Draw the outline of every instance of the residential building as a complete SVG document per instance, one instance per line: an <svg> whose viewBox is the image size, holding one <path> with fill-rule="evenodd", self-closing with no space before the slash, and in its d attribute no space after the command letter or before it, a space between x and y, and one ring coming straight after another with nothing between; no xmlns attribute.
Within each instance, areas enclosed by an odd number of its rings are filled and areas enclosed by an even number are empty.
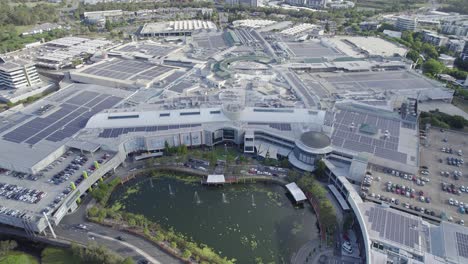
<svg viewBox="0 0 468 264"><path fill-rule="evenodd" d="M461 39L449 39L446 45L447 45L448 50L456 53L461 52L463 49L466 41Z"/></svg>
<svg viewBox="0 0 468 264"><path fill-rule="evenodd" d="M386 30L384 30L383 33L384 34L390 37L397 38L401 38L402 33L398 31Z"/></svg>
<svg viewBox="0 0 468 264"><path fill-rule="evenodd" d="M20 59L15 59L7 60L0 57L0 90L13 89L20 89L34 86L42 82L40 79L35 66L34 67L34 63Z"/></svg>
<svg viewBox="0 0 468 264"><path fill-rule="evenodd" d="M395 25L395 27L400 31L415 31L417 27L417 19L414 17L400 16L399 18L398 16Z"/></svg>
<svg viewBox="0 0 468 264"><path fill-rule="evenodd" d="M452 35L454 35L464 37L468 36L468 21L464 21L463 23L446 23L442 24L441 28L441 32L445 34Z"/></svg>
<svg viewBox="0 0 468 264"><path fill-rule="evenodd" d="M468 42L465 42L463 50L461 53L460 57L461 57L463 61L468 60Z"/></svg>
<svg viewBox="0 0 468 264"><path fill-rule="evenodd" d="M257 7L258 5L258 1L256 0L227 0L226 3L230 5L242 5L246 6Z"/></svg>
<svg viewBox="0 0 468 264"><path fill-rule="evenodd" d="M380 23L379 22L371 21L363 21L365 22L361 22L359 26L362 31L366 31L375 30L379 28L380 27Z"/></svg>
<svg viewBox="0 0 468 264"><path fill-rule="evenodd" d="M112 20L119 18L123 16L123 11L121 10L108 10L104 11L84 12L83 16L86 22L90 24L104 24L107 19Z"/></svg>
<svg viewBox="0 0 468 264"><path fill-rule="evenodd" d="M455 59L456 58L445 54L441 54L438 59L439 59L440 63L441 62L446 66L450 68L453 68L454 63Z"/></svg>
<svg viewBox="0 0 468 264"><path fill-rule="evenodd" d="M301 6L312 8L320 9L325 7L326 1L324 0L286 0L285 3L290 5Z"/></svg>
<svg viewBox="0 0 468 264"><path fill-rule="evenodd" d="M438 35L437 33L429 31L424 31L423 36L423 42L429 43L435 46L443 46L448 42L448 38L444 36Z"/></svg>
<svg viewBox="0 0 468 264"><path fill-rule="evenodd" d="M61 29L62 27L62 26L57 24L51 23L46 23L39 25L29 30L22 33L21 35L25 36L28 35L43 34L41 33L47 32L58 29Z"/></svg>

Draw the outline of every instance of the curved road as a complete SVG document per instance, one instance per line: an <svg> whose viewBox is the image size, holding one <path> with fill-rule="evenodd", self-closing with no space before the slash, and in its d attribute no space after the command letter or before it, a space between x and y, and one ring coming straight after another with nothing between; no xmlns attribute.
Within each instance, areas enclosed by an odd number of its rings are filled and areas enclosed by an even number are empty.
<svg viewBox="0 0 468 264"><path fill-rule="evenodd" d="M88 235L96 237L99 237L103 239L117 242L124 245L129 248L133 249L136 252L144 257L149 261L155 264L160 264L160 262L142 250L126 242L118 240L114 238L106 236L91 232L89 232Z"/></svg>
<svg viewBox="0 0 468 264"><path fill-rule="evenodd" d="M71 241L75 241L82 244L86 244L92 241L96 241L100 244L104 245L113 251L125 257L131 257L136 261L144 259L156 264L162 263L175 264L183 263L178 259L174 258L163 251L157 246L141 237L94 223L88 222L86 216L86 211L88 207L92 206L92 201L91 196L87 196L83 201L82 205L73 213L65 216L59 225L54 229L58 237L64 239ZM87 226L87 230L83 230L76 227L80 224L84 224ZM125 242L114 239L119 236L124 237L125 238Z"/></svg>

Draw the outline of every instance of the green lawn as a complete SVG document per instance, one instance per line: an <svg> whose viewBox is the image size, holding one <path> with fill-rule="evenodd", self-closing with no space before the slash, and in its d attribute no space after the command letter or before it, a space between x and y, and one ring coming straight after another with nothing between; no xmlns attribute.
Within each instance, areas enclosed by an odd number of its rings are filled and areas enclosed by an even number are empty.
<svg viewBox="0 0 468 264"><path fill-rule="evenodd" d="M0 258L0 264L39 264L39 261L33 256L23 252L16 251L12 251L5 256Z"/></svg>
<svg viewBox="0 0 468 264"><path fill-rule="evenodd" d="M52 247L48 247L43 250L42 255L42 264L81 264L81 262L76 258L74 258L70 250Z"/></svg>

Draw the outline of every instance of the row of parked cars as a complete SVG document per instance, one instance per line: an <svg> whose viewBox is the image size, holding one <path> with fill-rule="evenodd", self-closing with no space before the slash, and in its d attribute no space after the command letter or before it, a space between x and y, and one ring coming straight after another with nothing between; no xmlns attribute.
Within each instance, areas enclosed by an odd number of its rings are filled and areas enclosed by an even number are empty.
<svg viewBox="0 0 468 264"><path fill-rule="evenodd" d="M11 209L0 205L0 215L5 215L23 219L28 220L32 219L32 216L29 214L25 212L15 209Z"/></svg>
<svg viewBox="0 0 468 264"><path fill-rule="evenodd" d="M51 213L56 210L61 203L67 196L72 190L69 186L65 188L63 192L57 195L54 200L43 209L42 209L41 213L51 214Z"/></svg>
<svg viewBox="0 0 468 264"><path fill-rule="evenodd" d="M37 181L39 178L40 177L44 175L42 174L35 175L24 173L11 171L4 169L0 169L0 174L4 174L5 175L14 177L22 180L25 179L33 181Z"/></svg>
<svg viewBox="0 0 468 264"><path fill-rule="evenodd" d="M463 151L461 149L457 150L454 150L450 147L442 147L441 150L442 152L452 154L456 153L458 156L462 156L463 155Z"/></svg>
<svg viewBox="0 0 468 264"><path fill-rule="evenodd" d="M389 181L386 186L386 190L389 192L400 195L405 196L409 198L415 198L418 194L419 196L418 200L422 202L430 203L431 199L421 190L417 191L413 188L411 188L408 186L393 183Z"/></svg>
<svg viewBox="0 0 468 264"><path fill-rule="evenodd" d="M4 183L0 183L0 196L2 196L6 198L7 199L12 199L25 202L30 203L32 204L37 203L43 198L46 196L46 193L38 190L26 188L12 184Z"/></svg>
<svg viewBox="0 0 468 264"><path fill-rule="evenodd" d="M442 182L441 185L442 190L447 192L450 193L460 195L464 192L468 192L468 188L462 185L463 186L457 186L454 184L453 184Z"/></svg>
<svg viewBox="0 0 468 264"><path fill-rule="evenodd" d="M449 198L448 203L448 204L453 206L458 207L458 211L463 214L468 213L468 204L465 204L461 201L455 200L457 199Z"/></svg>
<svg viewBox="0 0 468 264"><path fill-rule="evenodd" d="M447 160L447 164L450 165L460 167L464 164L464 159L462 158L452 157L448 157L446 158Z"/></svg>
<svg viewBox="0 0 468 264"><path fill-rule="evenodd" d="M87 157L83 155L79 155L68 165L67 166L64 170L60 171L52 177L49 181L50 182L55 184L58 185L64 182L69 180L69 178L77 172L81 167L83 165L88 161Z"/></svg>

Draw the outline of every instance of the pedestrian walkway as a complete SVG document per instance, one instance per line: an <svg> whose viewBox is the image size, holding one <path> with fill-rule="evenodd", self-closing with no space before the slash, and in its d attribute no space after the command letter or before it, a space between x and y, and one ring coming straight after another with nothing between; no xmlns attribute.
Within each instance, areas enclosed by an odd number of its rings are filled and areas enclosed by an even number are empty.
<svg viewBox="0 0 468 264"><path fill-rule="evenodd" d="M333 254L333 250L326 248L321 246L321 242L318 240L310 240L301 247L298 251L292 258L291 264L296 264L317 263L318 263L318 257L323 254L328 252L329 251L330 251L332 256Z"/></svg>

